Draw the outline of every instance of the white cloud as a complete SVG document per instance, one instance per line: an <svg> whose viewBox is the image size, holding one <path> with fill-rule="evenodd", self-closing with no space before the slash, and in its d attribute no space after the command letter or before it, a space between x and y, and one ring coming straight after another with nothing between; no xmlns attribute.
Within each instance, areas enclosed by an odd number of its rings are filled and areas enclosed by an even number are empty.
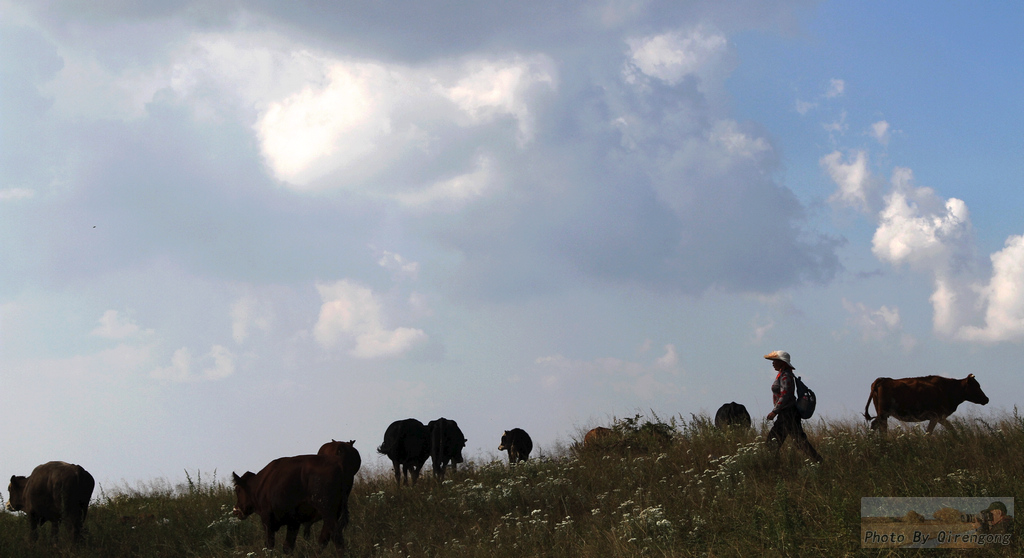
<svg viewBox="0 0 1024 558"><path fill-rule="evenodd" d="M893 174L893 189L885 198L886 205L879 216L879 224L873 237L872 249L876 257L895 266L907 263L911 268L931 274L934 281L934 290L930 298L933 309L933 324L935 331L945 336L971 342L991 343L1024 339L1024 236L1010 236L1003 249L991 255L991 276L986 283L976 279L980 275L970 214L965 203L955 197L944 200L929 188L914 186L912 171L898 167Z"/></svg>
<svg viewBox="0 0 1024 558"><path fill-rule="evenodd" d="M986 306L984 327L971 326L963 328L960 332L962 337L970 341L993 342L1024 339L1024 236L1010 236L1006 241L1004 249L991 255L993 274L991 280L985 287L978 289L981 300Z"/></svg>
<svg viewBox="0 0 1024 558"><path fill-rule="evenodd" d="M444 95L470 116L472 123L476 124L489 122L498 117L505 115L514 117L518 121L520 145L529 142L533 133L533 121L525 96L531 87L541 84L554 89L556 80L553 62L545 57L537 56L530 58L515 57L505 60L477 60L467 63L462 70L463 76L452 86L443 89Z"/></svg>
<svg viewBox="0 0 1024 558"><path fill-rule="evenodd" d="M658 367L669 369L675 367L678 363L678 357L674 345L670 344L664 345L665 353L663 356L657 359L656 363Z"/></svg>
<svg viewBox="0 0 1024 558"><path fill-rule="evenodd" d="M34 197L35 192L31 189L21 188L9 188L7 189L0 189L0 202L14 200L26 199Z"/></svg>
<svg viewBox="0 0 1024 558"><path fill-rule="evenodd" d="M865 341L870 340L880 341L891 335L899 334L901 329L901 319L898 307L890 308L884 305L876 309L872 309L861 303L853 303L844 298L841 303L850 316L850 321L862 334Z"/></svg>
<svg viewBox="0 0 1024 558"><path fill-rule="evenodd" d="M755 159L772 152L772 147L764 137L754 137L740 130L738 123L732 120L718 120L714 125L709 134L709 141L725 149L729 154L748 159Z"/></svg>
<svg viewBox="0 0 1024 558"><path fill-rule="evenodd" d="M219 380L231 376L235 371L234 354L225 347L218 345L213 345L209 353L203 356L198 363L194 363L191 351L185 346L173 352L170 366L153 369L150 373L151 378L178 383ZM202 372L195 375L192 371L194 365L202 366Z"/></svg>
<svg viewBox="0 0 1024 558"><path fill-rule="evenodd" d="M830 136L834 138L835 135L841 135L845 133L848 128L846 111L842 111L838 119L832 122L824 123L823 126L824 130L828 132Z"/></svg>
<svg viewBox="0 0 1024 558"><path fill-rule="evenodd" d="M888 122L884 120L872 123L871 128L870 135L882 145L887 147L890 137L890 126Z"/></svg>
<svg viewBox="0 0 1024 558"><path fill-rule="evenodd" d="M473 171L444 180L437 181L422 189L395 194L393 198L405 205L414 207L459 209L466 201L483 196L491 186L493 181L492 160L486 157L480 157L478 161L477 168Z"/></svg>
<svg viewBox="0 0 1024 558"><path fill-rule="evenodd" d="M844 163L842 155L839 151L835 151L821 158L819 162L839 188L829 198L829 202L845 205L866 212L871 211L876 195L877 185L869 169L867 153L861 149L852 154L854 159Z"/></svg>
<svg viewBox="0 0 1024 558"><path fill-rule="evenodd" d="M135 336L140 333L152 333L152 330L143 330L129 318L120 314L115 310L107 310L98 320L100 325L95 328L90 335L112 339L123 339Z"/></svg>
<svg viewBox="0 0 1024 558"><path fill-rule="evenodd" d="M972 237L969 213L965 203L955 198L943 201L929 188L912 186L912 174L909 169L897 168L893 174L893 189L885 198L885 207L879 215L879 225L873 237L872 246L873 253L879 258L895 265L905 262L943 273L950 270L958 254L971 250Z"/></svg>
<svg viewBox="0 0 1024 558"><path fill-rule="evenodd" d="M237 299L231 307L230 314L232 322L232 337L236 343L240 344L246 341L253 328L265 332L271 331L272 313L269 307L251 295Z"/></svg>
<svg viewBox="0 0 1024 558"><path fill-rule="evenodd" d="M628 40L632 65L646 75L674 85L691 75L704 79L708 79L708 71L718 65L728 48L728 41L724 35L703 26L698 26L686 32L678 31Z"/></svg>
<svg viewBox="0 0 1024 558"><path fill-rule="evenodd" d="M317 322L314 327L314 337L321 346L328 349L354 343L354 347L348 353L355 357L366 359L402 354L426 339L427 335L422 330L403 327L388 330L383 324L383 312L380 303L371 290L346 280L328 284L318 284L317 288L323 301Z"/></svg>
<svg viewBox="0 0 1024 558"><path fill-rule="evenodd" d="M817 107L817 103L799 100L795 100L795 109L800 116L804 116L812 110Z"/></svg>
<svg viewBox="0 0 1024 558"><path fill-rule="evenodd" d="M399 254L387 251L383 251L382 255L378 260L378 265L392 272L398 276L414 280L418 277L419 263L409 261Z"/></svg>
<svg viewBox="0 0 1024 558"><path fill-rule="evenodd" d="M306 185L314 179L354 163L374 151L379 138L390 133L389 96L395 89L392 76L385 67L376 64L328 62L325 86L311 84L282 100L270 103L257 122L256 128L264 155L277 177L294 185Z"/></svg>
<svg viewBox="0 0 1024 558"><path fill-rule="evenodd" d="M842 96L845 91L845 80L833 78L830 82L825 94L826 98L836 98Z"/></svg>

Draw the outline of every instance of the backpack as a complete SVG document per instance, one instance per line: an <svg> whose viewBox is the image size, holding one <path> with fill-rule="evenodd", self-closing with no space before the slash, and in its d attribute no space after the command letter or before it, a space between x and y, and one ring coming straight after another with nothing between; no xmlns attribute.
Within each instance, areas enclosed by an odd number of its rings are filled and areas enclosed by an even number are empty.
<svg viewBox="0 0 1024 558"><path fill-rule="evenodd" d="M800 418L805 420L812 417L816 406L816 397L813 391L802 382L801 378L794 375L796 386L796 398L797 396L796 407Z"/></svg>

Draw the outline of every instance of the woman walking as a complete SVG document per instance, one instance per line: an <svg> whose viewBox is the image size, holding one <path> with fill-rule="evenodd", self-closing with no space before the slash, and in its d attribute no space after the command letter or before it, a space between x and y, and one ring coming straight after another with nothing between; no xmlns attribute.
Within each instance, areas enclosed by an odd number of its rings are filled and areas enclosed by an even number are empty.
<svg viewBox="0 0 1024 558"><path fill-rule="evenodd" d="M796 404L794 369L792 365L789 353L784 351L774 351L763 357L772 361L773 366L778 373L772 386L774 408L767 416L768 421L775 418L775 422L768 434L766 444L777 453L788 436L792 436L797 448L819 463L823 460L810 443L802 427L801 420Z"/></svg>

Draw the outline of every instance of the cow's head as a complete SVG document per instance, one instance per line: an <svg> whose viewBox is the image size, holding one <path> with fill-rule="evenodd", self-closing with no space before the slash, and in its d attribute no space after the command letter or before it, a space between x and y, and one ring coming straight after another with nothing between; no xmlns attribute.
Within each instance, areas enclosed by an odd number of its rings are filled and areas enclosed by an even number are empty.
<svg viewBox="0 0 1024 558"><path fill-rule="evenodd" d="M507 450L511 448L512 442L511 437L508 431L504 431L503 435L502 435L498 449L499 451L503 451Z"/></svg>
<svg viewBox="0 0 1024 558"><path fill-rule="evenodd" d="M24 488L28 479L24 476L11 476L10 483L8 489L10 497L6 505L6 509L10 511L21 511L24 507Z"/></svg>
<svg viewBox="0 0 1024 558"><path fill-rule="evenodd" d="M255 504L251 489L252 480L256 475L251 472L246 472L241 478L233 472L232 479L237 500L236 505L232 511L232 514L240 519L245 519L255 511Z"/></svg>
<svg viewBox="0 0 1024 558"><path fill-rule="evenodd" d="M973 374L969 374L968 377L963 380L965 391L964 395L966 400L978 404L985 405L989 402L989 398L982 390L979 383L976 379Z"/></svg>

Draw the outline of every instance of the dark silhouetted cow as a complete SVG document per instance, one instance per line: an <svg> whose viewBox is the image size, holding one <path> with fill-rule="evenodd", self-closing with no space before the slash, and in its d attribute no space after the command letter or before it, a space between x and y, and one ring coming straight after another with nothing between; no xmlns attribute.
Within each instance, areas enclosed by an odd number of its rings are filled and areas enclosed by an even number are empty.
<svg viewBox="0 0 1024 558"><path fill-rule="evenodd" d="M276 532L284 525L287 529L283 552L290 553L294 548L300 525L322 519L324 523L318 541L322 549L332 540L339 556L344 554L343 531L348 522L347 499L352 487L353 477L345 472L340 458L328 455L301 455L280 458L271 462L258 473L247 472L240 477L232 472L237 502L232 514L243 520L254 513L260 516L266 533L266 548L274 549Z"/></svg>
<svg viewBox="0 0 1024 558"><path fill-rule="evenodd" d="M752 423L751 418L746 408L741 404L735 402L731 402L721 406L716 413L714 421L715 426L720 429L724 429L730 427L737 427L745 429L749 429Z"/></svg>
<svg viewBox="0 0 1024 558"><path fill-rule="evenodd" d="M341 461L343 473L347 476L354 477L361 467L361 457L358 451L354 447L354 439L347 442L339 441L333 440L322 445L318 451L317 455L337 456ZM348 521L348 502L349 494L344 494L343 505L339 521L347 525ZM314 521L310 521L303 524L303 535L305 539L310 539L310 530ZM350 491L353 484L350 483L348 487Z"/></svg>
<svg viewBox="0 0 1024 558"><path fill-rule="evenodd" d="M423 465L430 455L430 433L425 425L413 418L403 420L393 422L386 430L382 444L377 448L377 452L388 457L393 464L396 481L399 485L409 483L409 475L411 471L412 483L416 483Z"/></svg>
<svg viewBox="0 0 1024 558"><path fill-rule="evenodd" d="M81 540L81 535L89 504L95 484L93 477L81 466L58 461L52 461L36 467L28 477L12 475L8 489L10 497L6 507L11 511L24 511L29 519L31 540L35 541L38 537L37 527L48 521L52 524L53 539L58 538L61 522L69 522L75 542Z"/></svg>
<svg viewBox="0 0 1024 558"><path fill-rule="evenodd" d="M594 447L609 439L613 436L613 432L611 429L603 427L596 427L587 432L583 440L583 448L585 449Z"/></svg>
<svg viewBox="0 0 1024 558"><path fill-rule="evenodd" d="M467 441L455 420L447 419L443 417L429 422L427 426L430 433L430 454L434 475L439 480L443 480L447 465L451 464L453 472L457 470L457 464L463 462L462 450Z"/></svg>
<svg viewBox="0 0 1024 558"><path fill-rule="evenodd" d="M518 427L503 433L498 449L501 451L507 451L509 462L514 463L527 460L533 447L533 443L528 433Z"/></svg>
<svg viewBox="0 0 1024 558"><path fill-rule="evenodd" d="M965 401L986 405L989 401L973 374L969 374L965 379L956 379L934 376L898 379L879 377L872 383L864 414L866 420L871 421L871 428L884 432L887 430L887 420L890 416L904 422L914 422L929 421L926 431L930 434L938 422L950 429L947 417L956 411L959 405ZM873 400L877 416L873 419L867 411Z"/></svg>

